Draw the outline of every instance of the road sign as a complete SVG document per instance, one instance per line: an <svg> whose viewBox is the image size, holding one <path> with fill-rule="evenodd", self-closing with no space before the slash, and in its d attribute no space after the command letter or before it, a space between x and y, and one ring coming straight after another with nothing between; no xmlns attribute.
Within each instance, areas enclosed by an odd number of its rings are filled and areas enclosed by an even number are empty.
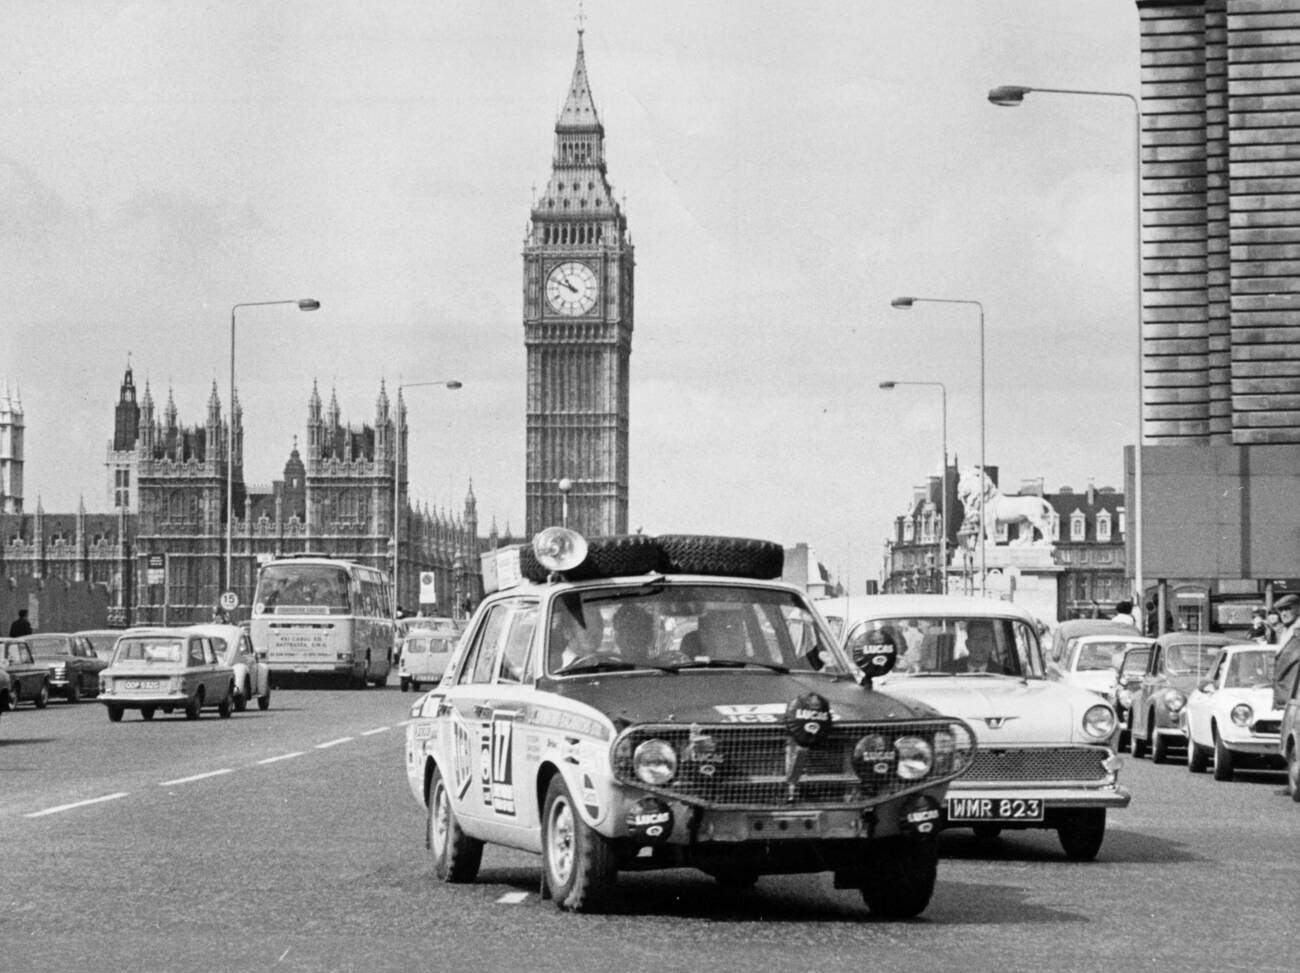
<svg viewBox="0 0 1300 973"><path fill-rule="evenodd" d="M222 594L219 601L220 607L225 611L230 612L237 608L239 604L239 599L236 593L228 591Z"/></svg>
<svg viewBox="0 0 1300 973"><path fill-rule="evenodd" d="M164 584L165 574L165 555L161 554L150 554L147 560L147 572L146 583L151 586Z"/></svg>
<svg viewBox="0 0 1300 973"><path fill-rule="evenodd" d="M437 602L437 596L435 580L435 576L433 572L421 572L420 577L420 588L419 601L421 604Z"/></svg>

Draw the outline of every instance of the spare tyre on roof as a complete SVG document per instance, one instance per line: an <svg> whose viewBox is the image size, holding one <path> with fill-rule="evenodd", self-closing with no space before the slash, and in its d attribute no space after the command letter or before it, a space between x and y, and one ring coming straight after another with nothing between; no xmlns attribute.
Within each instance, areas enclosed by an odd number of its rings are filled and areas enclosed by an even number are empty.
<svg viewBox="0 0 1300 973"><path fill-rule="evenodd" d="M662 535L658 539L665 561L665 572L676 573L750 577L758 579L780 578L783 570L784 550L779 543L759 539L705 535Z"/></svg>
<svg viewBox="0 0 1300 973"><path fill-rule="evenodd" d="M604 577L644 574L663 570L663 555L656 538L645 534L601 536L587 539L588 555L577 567L563 573L567 580L583 580ZM527 545L520 552L520 570L522 575L532 582L545 582L549 572L538 560L531 546Z"/></svg>

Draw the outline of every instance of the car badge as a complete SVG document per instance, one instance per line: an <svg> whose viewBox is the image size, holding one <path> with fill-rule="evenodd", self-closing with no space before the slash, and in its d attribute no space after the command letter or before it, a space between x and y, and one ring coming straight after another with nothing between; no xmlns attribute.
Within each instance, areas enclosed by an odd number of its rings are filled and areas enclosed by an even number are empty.
<svg viewBox="0 0 1300 973"><path fill-rule="evenodd" d="M1005 723L1019 717L1013 716L997 716L995 717L987 717L983 720L990 729L1001 729Z"/></svg>

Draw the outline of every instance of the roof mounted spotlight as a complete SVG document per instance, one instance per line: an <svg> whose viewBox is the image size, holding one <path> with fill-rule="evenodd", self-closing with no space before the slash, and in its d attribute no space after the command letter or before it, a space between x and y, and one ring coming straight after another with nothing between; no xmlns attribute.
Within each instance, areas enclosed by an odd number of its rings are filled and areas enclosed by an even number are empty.
<svg viewBox="0 0 1300 973"><path fill-rule="evenodd" d="M588 551L587 541L578 532L564 527L553 526L544 529L535 536L533 542L533 550L539 563L549 572L562 572L569 571L579 566L586 558Z"/></svg>

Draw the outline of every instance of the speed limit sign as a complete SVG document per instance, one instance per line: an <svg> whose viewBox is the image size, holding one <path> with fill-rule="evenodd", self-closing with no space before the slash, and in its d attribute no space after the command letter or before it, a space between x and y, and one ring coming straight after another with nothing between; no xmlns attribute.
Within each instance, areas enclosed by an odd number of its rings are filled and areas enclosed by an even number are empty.
<svg viewBox="0 0 1300 973"><path fill-rule="evenodd" d="M222 609L228 612L232 611L238 607L239 603L239 599L236 593L232 591L226 591L220 597L219 604Z"/></svg>

